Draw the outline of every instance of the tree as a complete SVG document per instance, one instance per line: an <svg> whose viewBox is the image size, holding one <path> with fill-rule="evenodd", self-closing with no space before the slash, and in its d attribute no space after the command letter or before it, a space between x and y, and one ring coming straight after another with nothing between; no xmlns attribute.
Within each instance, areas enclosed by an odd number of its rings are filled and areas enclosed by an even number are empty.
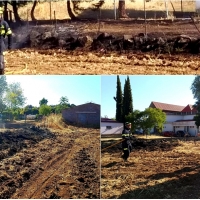
<svg viewBox="0 0 200 200"><path fill-rule="evenodd" d="M19 2L16 0L12 0L11 3L13 8L13 12L16 22L21 22L21 19L18 13L18 8Z"/></svg>
<svg viewBox="0 0 200 200"><path fill-rule="evenodd" d="M74 14L71 7L71 0L67 0L67 9L69 16L72 20L76 20L77 18ZM73 1L74 3L76 2L74 1Z"/></svg>
<svg viewBox="0 0 200 200"><path fill-rule="evenodd" d="M130 80L128 76L127 75L127 80L125 80L124 90L123 103L123 113L124 119L125 121L125 116L126 116L133 112L133 108L132 93L131 89Z"/></svg>
<svg viewBox="0 0 200 200"><path fill-rule="evenodd" d="M36 115L39 114L39 108L37 107L33 107L32 110L32 115Z"/></svg>
<svg viewBox="0 0 200 200"><path fill-rule="evenodd" d="M36 19L34 15L34 13L36 6L38 2L39 1L35 0L33 1L33 5L31 11L31 17L32 21L36 21Z"/></svg>
<svg viewBox="0 0 200 200"><path fill-rule="evenodd" d="M116 120L120 122L123 122L123 99L121 85L120 79L118 74L117 76L117 86L116 97L114 97L114 98L116 102Z"/></svg>
<svg viewBox="0 0 200 200"><path fill-rule="evenodd" d="M193 95L195 99L200 100L200 76L196 76L191 86L191 88Z"/></svg>
<svg viewBox="0 0 200 200"><path fill-rule="evenodd" d="M118 8L119 18L128 18L127 14L126 13L125 4L125 0L119 0Z"/></svg>
<svg viewBox="0 0 200 200"><path fill-rule="evenodd" d="M27 115L32 114L30 115L35 115L39 114L39 109L38 108L31 105L28 105L24 107L24 112L23 113Z"/></svg>
<svg viewBox="0 0 200 200"><path fill-rule="evenodd" d="M47 116L48 115L51 113L51 106L45 105L47 104L42 104L39 109L39 114Z"/></svg>
<svg viewBox="0 0 200 200"><path fill-rule="evenodd" d="M197 113L195 117L194 115L194 120L197 127L199 130L200 122L200 76L196 76L191 86L192 94L193 92L194 99L196 99L195 105L192 105L197 109Z"/></svg>
<svg viewBox="0 0 200 200"><path fill-rule="evenodd" d="M137 129L142 129L144 134L145 132L146 134L153 128L155 128L157 132L158 131L162 131L163 125L165 123L166 119L166 114L159 109L155 108L148 108L144 110L146 111L141 111L141 112L138 110L133 111L132 113L127 116L126 115L126 120L131 122L132 124L132 130L134 131Z"/></svg>
<svg viewBox="0 0 200 200"><path fill-rule="evenodd" d="M8 12L7 11L8 1L4 1L4 17L5 21L8 21ZM2 6L1 4L0 6Z"/></svg>
<svg viewBox="0 0 200 200"><path fill-rule="evenodd" d="M7 88L6 76L0 76L0 97L2 97Z"/></svg>
<svg viewBox="0 0 200 200"><path fill-rule="evenodd" d="M141 128L141 121L143 114L144 113L139 111L139 110L135 110L127 116L126 115L125 120L132 123L131 129L134 133L134 131Z"/></svg>
<svg viewBox="0 0 200 200"><path fill-rule="evenodd" d="M6 76L0 76L0 113L1 113L5 110L6 106L5 101L4 103L4 98L3 98L7 88Z"/></svg>
<svg viewBox="0 0 200 200"><path fill-rule="evenodd" d="M10 109L16 109L24 105L25 104L26 98L24 96L23 91L20 85L20 83L16 82L17 83L13 83L9 84L7 89L5 97L5 101L7 105Z"/></svg>
<svg viewBox="0 0 200 200"><path fill-rule="evenodd" d="M158 132L162 131L163 127L164 122L165 124L166 119L166 115L161 109L153 108L148 108L144 111L142 112L140 120L140 126L143 130L143 132L147 134L148 133L150 129L155 128Z"/></svg>
<svg viewBox="0 0 200 200"><path fill-rule="evenodd" d="M195 122L196 127L197 125L197 129L199 129L200 125L200 115L198 113L196 116L195 115L193 119Z"/></svg>
<svg viewBox="0 0 200 200"><path fill-rule="evenodd" d="M68 106L69 102L68 103L68 98L66 96L62 96L60 99L59 104L63 106Z"/></svg>
<svg viewBox="0 0 200 200"><path fill-rule="evenodd" d="M191 88L193 95L195 99L200 100L200 76L195 76L195 78L191 86Z"/></svg>
<svg viewBox="0 0 200 200"><path fill-rule="evenodd" d="M25 114L27 115L32 114L32 107L34 106L30 105L28 105L24 107L24 114Z"/></svg>
<svg viewBox="0 0 200 200"><path fill-rule="evenodd" d="M40 100L39 103L40 107L42 105L47 105L48 101L48 100L44 98Z"/></svg>
<svg viewBox="0 0 200 200"><path fill-rule="evenodd" d="M68 101L68 98L63 96L60 98L59 104L56 106L55 111L57 113L61 113L62 111L63 110L70 107L70 105Z"/></svg>

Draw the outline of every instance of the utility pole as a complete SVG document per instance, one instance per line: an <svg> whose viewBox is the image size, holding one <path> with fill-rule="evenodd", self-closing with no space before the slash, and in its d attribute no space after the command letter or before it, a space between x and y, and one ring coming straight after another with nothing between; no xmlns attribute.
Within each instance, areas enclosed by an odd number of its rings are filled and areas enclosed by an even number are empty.
<svg viewBox="0 0 200 200"><path fill-rule="evenodd" d="M52 7L51 0L49 1L50 7L50 21L52 19L51 15L52 11Z"/></svg>
<svg viewBox="0 0 200 200"><path fill-rule="evenodd" d="M145 29L145 39L147 35L147 31L146 20L146 0L144 0L144 15Z"/></svg>
<svg viewBox="0 0 200 200"><path fill-rule="evenodd" d="M168 9L168 0L165 0L165 5L166 13L166 17L168 20L168 14L169 16Z"/></svg>
<svg viewBox="0 0 200 200"><path fill-rule="evenodd" d="M114 19L116 20L117 19L116 12L116 0L114 0Z"/></svg>

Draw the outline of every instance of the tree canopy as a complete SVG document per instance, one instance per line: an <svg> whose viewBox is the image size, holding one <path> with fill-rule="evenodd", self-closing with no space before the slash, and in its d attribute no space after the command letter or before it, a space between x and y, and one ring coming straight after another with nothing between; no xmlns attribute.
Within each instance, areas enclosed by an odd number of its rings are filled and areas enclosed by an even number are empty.
<svg viewBox="0 0 200 200"><path fill-rule="evenodd" d="M5 98L6 102L6 105L11 109L16 109L23 106L25 104L26 98L24 96L23 91L20 85L20 83L16 82L17 83L13 83L9 84L7 89Z"/></svg>
<svg viewBox="0 0 200 200"><path fill-rule="evenodd" d="M6 76L0 76L0 113L2 113L6 106L4 99L4 95L6 91L7 87Z"/></svg>
<svg viewBox="0 0 200 200"><path fill-rule="evenodd" d="M40 100L39 103L40 107L42 105L47 105L48 101L48 100L44 98Z"/></svg>
<svg viewBox="0 0 200 200"><path fill-rule="evenodd" d="M24 95L23 89L21 88L20 83L16 82L9 84L7 83L6 76L0 76L0 112L1 116L3 116L4 120L21 119L23 119L24 115L36 115L40 114L43 115L47 115L51 113L56 113L58 114L62 112L62 110L70 107L77 106L74 104L70 104L68 99L67 96L61 96L58 104L54 105L46 105L48 104L48 100L47 99L43 97L39 102L40 106L39 107L31 105L25 105L26 101L26 97Z"/></svg>
<svg viewBox="0 0 200 200"><path fill-rule="evenodd" d="M128 75L127 78L125 81L124 89L123 104L123 115L125 119L125 115L126 116L133 112L133 105L132 94L130 80Z"/></svg>
<svg viewBox="0 0 200 200"><path fill-rule="evenodd" d="M119 76L117 76L117 86L116 97L114 97L114 99L116 102L116 120L120 122L125 122L125 116L126 116L133 112L133 106L132 93L130 81L129 77L127 75L127 79L125 81L123 94L122 95L121 84Z"/></svg>
<svg viewBox="0 0 200 200"><path fill-rule="evenodd" d="M47 116L48 115L51 113L51 106L45 105L47 104L42 104L39 109L39 114Z"/></svg>
<svg viewBox="0 0 200 200"><path fill-rule="evenodd" d="M121 85L120 79L118 74L117 79L117 85L116 98L114 98L116 101L116 120L120 122L123 122L123 99Z"/></svg>
<svg viewBox="0 0 200 200"><path fill-rule="evenodd" d="M200 127L200 76L196 76L191 86L192 94L193 92L194 99L196 99L195 105L193 106L197 109L197 113L195 117L194 118L195 123L198 128Z"/></svg>
<svg viewBox="0 0 200 200"><path fill-rule="evenodd" d="M200 100L200 76L196 76L191 86L191 88L193 95L195 99Z"/></svg>
<svg viewBox="0 0 200 200"><path fill-rule="evenodd" d="M145 134L146 132L146 134L153 128L155 128L158 132L162 131L163 127L164 122L165 124L166 118L166 114L159 109L155 108L148 108L143 111L141 111L141 112L137 110L127 116L126 115L126 119L132 123L133 124L133 128L134 130L138 129L142 129Z"/></svg>

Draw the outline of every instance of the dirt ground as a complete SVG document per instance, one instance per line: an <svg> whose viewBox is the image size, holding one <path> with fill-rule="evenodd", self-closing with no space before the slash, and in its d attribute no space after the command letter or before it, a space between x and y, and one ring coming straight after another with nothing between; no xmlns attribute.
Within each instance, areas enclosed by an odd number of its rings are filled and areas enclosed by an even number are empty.
<svg viewBox="0 0 200 200"><path fill-rule="evenodd" d="M199 74L200 70L200 64L199 55L185 54L179 53L175 55L171 55L170 53L163 54L159 54L135 52L87 52L83 51L81 48L73 51L68 51L60 49L50 50L24 49L17 49L7 52L5 56L6 64L5 75L16 74L91 74ZM194 37L199 37L199 33L195 27L191 20L183 21L162 21L147 21L147 33L152 36L168 38L169 37L175 37L181 34L188 35ZM137 35L135 34L144 33L144 21L132 21L130 20L122 21L105 20L100 23L100 32L105 32L119 36L126 34ZM81 27L80 35L89 35L93 37L97 35L99 25L95 22L72 22L70 25ZM63 24L58 24L58 27L65 27L69 26L68 22ZM197 21L195 26L199 27L199 22Z"/></svg>
<svg viewBox="0 0 200 200"><path fill-rule="evenodd" d="M153 198L162 199L196 199L200 198L199 186L200 182L200 159L199 148L200 141L192 139L189 141L183 141L167 139L153 140L141 140L141 139L134 142L134 149L130 156L128 162L124 162L121 157L122 154L119 145L103 150L101 156L101 192L102 198L143 199L155 199ZM102 141L102 150L112 144L116 143L116 140Z"/></svg>
<svg viewBox="0 0 200 200"><path fill-rule="evenodd" d="M43 198L58 199L63 198L67 199L74 198L100 198L100 155L99 134L99 130L73 127L69 127L62 130L52 130L41 128L37 128L33 127L5 129L0 129L0 198L10 198L21 199L36 198L38 199Z"/></svg>

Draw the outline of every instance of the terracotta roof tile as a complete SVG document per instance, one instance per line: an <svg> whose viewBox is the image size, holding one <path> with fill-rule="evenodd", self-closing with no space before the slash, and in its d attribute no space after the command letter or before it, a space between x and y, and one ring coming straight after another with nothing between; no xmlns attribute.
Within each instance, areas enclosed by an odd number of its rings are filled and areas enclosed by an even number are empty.
<svg viewBox="0 0 200 200"><path fill-rule="evenodd" d="M158 108L164 111L168 111L181 112L185 107L186 106L182 106L170 104L163 103L152 101L150 105L150 107L154 108Z"/></svg>
<svg viewBox="0 0 200 200"><path fill-rule="evenodd" d="M182 111L183 112L191 112L193 110L193 106L188 104Z"/></svg>

